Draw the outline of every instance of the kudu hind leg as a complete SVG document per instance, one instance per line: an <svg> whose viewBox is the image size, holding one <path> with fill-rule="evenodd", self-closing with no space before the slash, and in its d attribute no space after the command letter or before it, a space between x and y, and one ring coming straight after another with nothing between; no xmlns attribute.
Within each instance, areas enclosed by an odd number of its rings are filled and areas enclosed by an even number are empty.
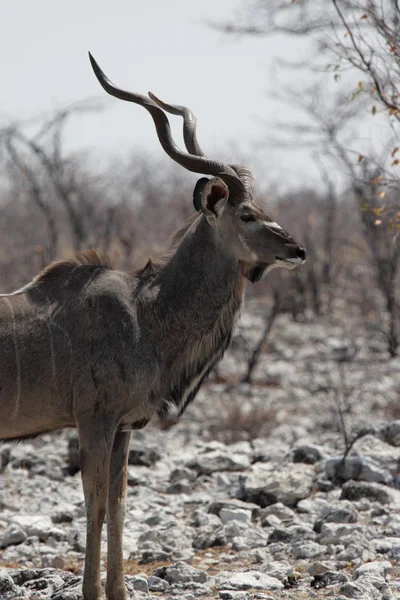
<svg viewBox="0 0 400 600"><path fill-rule="evenodd" d="M85 422L77 425L80 443L80 463L87 518L86 549L85 564L83 582L83 600L102 600L102 590L100 572L101 548L101 533L107 506L109 483L110 462L116 427L113 427L106 417L100 418L85 418Z"/></svg>
<svg viewBox="0 0 400 600"><path fill-rule="evenodd" d="M127 480L127 469L131 432L116 432L111 458L110 471L110 480L109 495L107 509L107 540L108 546L106 595L109 600L126 600L127 596L124 582L123 569L123 528L125 512Z"/></svg>

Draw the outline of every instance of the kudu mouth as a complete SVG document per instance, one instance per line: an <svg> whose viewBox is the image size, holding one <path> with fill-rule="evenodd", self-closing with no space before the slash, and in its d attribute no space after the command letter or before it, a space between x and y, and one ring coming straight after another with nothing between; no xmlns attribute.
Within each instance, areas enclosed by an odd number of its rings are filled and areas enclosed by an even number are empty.
<svg viewBox="0 0 400 600"><path fill-rule="evenodd" d="M285 256L281 256L277 255L275 258L276 264L285 268L294 269L295 267L305 263L306 259L306 253L305 249L301 245L295 244L285 244Z"/></svg>
<svg viewBox="0 0 400 600"><path fill-rule="evenodd" d="M242 273L252 284L260 281L264 274L277 267L281 267L290 270L292 270L306 262L306 250L301 245L295 244L285 244L286 256L275 256L275 261L271 263L257 263L252 265L244 263L241 264Z"/></svg>
<svg viewBox="0 0 400 600"><path fill-rule="evenodd" d="M298 258L292 259L284 259L277 257L276 256L276 260L275 265L278 266L291 270L305 263L305 259Z"/></svg>

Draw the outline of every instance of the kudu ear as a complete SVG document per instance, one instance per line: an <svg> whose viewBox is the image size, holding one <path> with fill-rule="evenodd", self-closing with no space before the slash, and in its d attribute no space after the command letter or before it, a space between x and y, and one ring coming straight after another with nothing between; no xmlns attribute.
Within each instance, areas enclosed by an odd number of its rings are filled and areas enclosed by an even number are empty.
<svg viewBox="0 0 400 600"><path fill-rule="evenodd" d="M209 180L204 186L204 188L201 194L201 209L207 218L208 220L218 218L222 213L229 196L229 190L226 184L219 178L216 177Z"/></svg>
<svg viewBox="0 0 400 600"><path fill-rule="evenodd" d="M204 177L200 179L199 179L196 184L193 193L193 201L194 207L196 211L200 211L202 208L201 201L201 197L204 189L209 180L209 178Z"/></svg>

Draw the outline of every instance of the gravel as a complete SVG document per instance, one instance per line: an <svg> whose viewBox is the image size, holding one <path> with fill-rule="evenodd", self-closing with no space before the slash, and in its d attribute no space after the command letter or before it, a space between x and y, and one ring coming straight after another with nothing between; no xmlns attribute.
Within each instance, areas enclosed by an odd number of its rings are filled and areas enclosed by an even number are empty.
<svg viewBox="0 0 400 600"><path fill-rule="evenodd" d="M398 392L398 364L364 342L357 361L337 370L335 348L347 343L348 323L293 323L285 315L277 317L269 344L269 352L256 369L254 386L236 383L244 365L239 343L222 361L217 380L211 379L177 425L161 430L156 423L134 433L129 458L129 480L124 539L125 572L129 598L194 600L198 598L233 600L305 600L328 597L390 600L400 598L400 421L390 417ZM62 431L16 445L6 444L0 448L0 600L80 600L85 544L85 511L79 468L77 439L74 431ZM348 387L365 391L344 415L349 440L365 427L366 435L356 442L344 462L345 442L332 393L341 384L344 371ZM250 347L255 343L262 324L260 304L252 314L244 313L238 332ZM228 431L230 410L245 426ZM106 558L106 532L104 527L101 551ZM259 424L265 418L265 434Z"/></svg>

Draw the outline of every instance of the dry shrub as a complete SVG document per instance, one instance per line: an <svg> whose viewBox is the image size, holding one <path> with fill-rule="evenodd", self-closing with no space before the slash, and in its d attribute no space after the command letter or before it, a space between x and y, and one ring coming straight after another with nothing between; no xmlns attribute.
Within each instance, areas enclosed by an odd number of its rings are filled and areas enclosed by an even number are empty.
<svg viewBox="0 0 400 600"><path fill-rule="evenodd" d="M269 435L276 426L277 409L271 406L262 406L253 404L242 397L234 397L233 393L228 400L222 401L220 416L212 421L208 428L209 437L227 444L231 444L241 441L246 441Z"/></svg>

